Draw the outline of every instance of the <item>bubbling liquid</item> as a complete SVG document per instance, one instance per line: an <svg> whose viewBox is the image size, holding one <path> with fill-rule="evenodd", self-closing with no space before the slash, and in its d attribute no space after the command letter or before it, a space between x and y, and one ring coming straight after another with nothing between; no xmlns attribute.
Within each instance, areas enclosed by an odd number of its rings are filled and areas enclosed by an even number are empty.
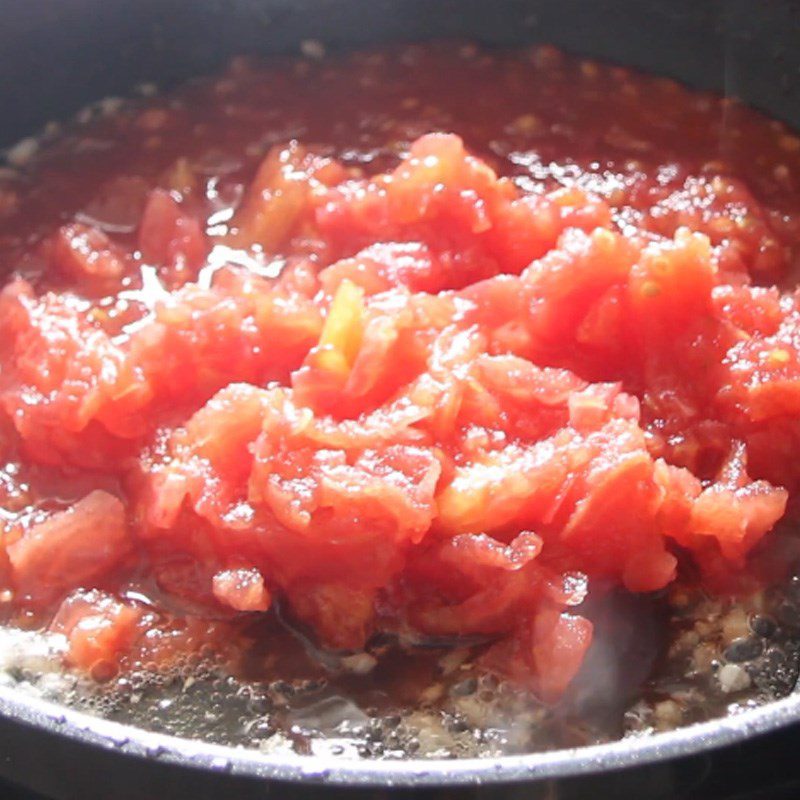
<svg viewBox="0 0 800 800"><path fill-rule="evenodd" d="M556 707L548 707L520 689L483 672L475 662L481 646L453 648L387 645L366 675L321 665L304 639L275 620L257 623L271 631L255 649L241 676L231 676L220 658L197 653L178 658L167 670L155 671L142 663L102 685L63 668L64 637L0 628L0 683L97 716L155 732L217 744L255 749L271 754L324 755L356 759L457 758L500 756L606 742L625 736L641 736L754 708L794 692L800 661L800 577L794 577L781 586L737 601L712 599L692 590L676 590L665 600L634 603L618 598L593 612L604 621L596 627L602 637L566 699ZM629 664L638 658L648 675L633 683ZM637 636L619 638L621 628L637 632ZM647 629L662 633L647 641Z"/></svg>
<svg viewBox="0 0 800 800"><path fill-rule="evenodd" d="M73 289L74 275L54 273L32 243L49 237L66 220L109 235L137 267L117 295L79 299L115 339L124 339L147 326L165 289L156 266L139 262L137 232L148 193L155 187L181 197L202 235L216 241L195 280L205 290L231 266L261 278L275 279L288 264L284 254L236 247L225 235L267 150L296 137L341 162L353 180L396 167L415 139L430 131L451 131L530 198L554 189L594 193L609 205L613 235L670 238L679 225L709 236L716 261L739 273L752 268L754 284L793 286L800 263L800 208L795 184L800 140L779 123L704 94L689 94L672 82L639 78L623 69L567 60L550 48L496 56L468 45L449 50L413 47L392 53L357 54L343 66L289 59L278 82L246 61L236 61L226 75L192 85L153 104L99 104L92 134L78 126L44 144L42 182L16 170L0 172L0 255L38 291ZM214 646L173 653L160 666L142 654L92 676L63 667L69 644L62 635L0 627L0 683L104 718L171 735L267 752L374 759L494 756L603 742L628 735L643 735L745 710L794 692L800 651L800 578L737 598L707 596L690 582L673 585L658 596L616 592L594 593L574 610L594 624L594 643L581 670L558 705L547 705L517 686L486 673L479 660L490 642L387 635L368 639L364 652L330 653L274 612L243 617L228 629L235 606L205 606L202 591L188 598L153 587L170 571L135 582L122 570L102 576L100 589L179 626L182 615L231 633L230 642L217 635ZM125 497L126 483L112 474L10 462L0 472L3 524L26 532L98 489L113 500ZM11 622L46 630L52 609L10 609ZM712 446L710 464L698 458L698 476L710 481L720 455ZM692 451L673 436L663 443L678 462ZM720 130L731 136L729 163L716 159ZM163 423L171 427L197 408L176 409L169 406ZM223 521L244 525L253 509L241 504ZM299 236L294 250L316 256L313 237ZM28 143L11 154L16 168L37 149ZM222 649L241 650L235 671ZM495 87L504 91L504 103L495 103ZM186 277L176 263L175 285ZM49 457L52 441L38 442ZM147 557L132 568L147 571Z"/></svg>

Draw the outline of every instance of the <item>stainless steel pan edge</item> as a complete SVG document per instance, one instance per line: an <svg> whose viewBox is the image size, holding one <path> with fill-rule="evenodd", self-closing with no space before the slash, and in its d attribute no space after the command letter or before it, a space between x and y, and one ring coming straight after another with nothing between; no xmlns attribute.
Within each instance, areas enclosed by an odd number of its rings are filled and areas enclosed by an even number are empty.
<svg viewBox="0 0 800 800"><path fill-rule="evenodd" d="M363 761L305 756L267 755L254 750L221 746L159 734L102 719L3 687L0 691L0 714L29 726L65 737L85 746L105 748L120 755L156 760L165 764L277 781L309 784L381 787L415 787L481 785L590 775L597 772L644 766L734 744L800 721L800 694L725 718L683 727L675 731L625 739L601 745L490 759L384 761Z"/></svg>

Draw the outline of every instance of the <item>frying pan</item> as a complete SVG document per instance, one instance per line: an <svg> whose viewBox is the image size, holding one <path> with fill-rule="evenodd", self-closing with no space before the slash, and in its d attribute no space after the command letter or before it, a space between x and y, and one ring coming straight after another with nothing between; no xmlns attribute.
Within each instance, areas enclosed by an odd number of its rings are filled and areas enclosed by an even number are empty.
<svg viewBox="0 0 800 800"><path fill-rule="evenodd" d="M384 41L452 37L473 39L492 45L547 41L580 53L641 68L738 97L798 127L800 122L800 3L738 0L347 0L29 0L0 3L0 145L9 144L51 120L67 116L91 100L125 93L142 80L163 86L216 69L231 55L245 52L274 53L296 50L302 39L316 38L337 49ZM708 769L708 751L726 747L716 762L732 775L760 774L752 766L766 760L777 730L800 722L800 694L737 716L651 737L580 749L483 760L379 762L368 763L266 755L163 736L105 721L0 688L0 775L55 798L133 800L160 798L375 797L558 797L689 797Z"/></svg>

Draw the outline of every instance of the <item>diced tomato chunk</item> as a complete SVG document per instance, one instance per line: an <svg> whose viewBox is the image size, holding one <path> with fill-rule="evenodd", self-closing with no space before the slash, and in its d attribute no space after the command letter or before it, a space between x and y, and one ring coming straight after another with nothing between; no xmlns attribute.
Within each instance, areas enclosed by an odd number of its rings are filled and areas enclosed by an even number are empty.
<svg viewBox="0 0 800 800"><path fill-rule="evenodd" d="M483 663L499 674L529 686L543 701L552 703L560 698L578 672L591 642L593 626L589 621L577 615L562 613L555 609L543 608L531 623L524 625L509 638L493 646L484 656Z"/></svg>
<svg viewBox="0 0 800 800"><path fill-rule="evenodd" d="M14 584L22 596L37 601L49 598L70 587L84 585L104 576L126 556L132 544L128 534L124 505L118 498L102 490L95 490L67 510L58 512L27 530L15 541L6 546L13 573Z"/></svg>
<svg viewBox="0 0 800 800"><path fill-rule="evenodd" d="M119 286L119 282L128 269L128 261L123 250L112 243L106 234L99 230L80 223L72 223L59 229L52 247L51 260L55 268L71 279L84 282L88 287L99 286L108 290Z"/></svg>
<svg viewBox="0 0 800 800"><path fill-rule="evenodd" d="M178 201L171 193L161 189L156 189L151 193L145 206L139 230L139 250L145 263L155 266L167 268L167 272L171 285L181 285L196 275L197 270L204 262L207 252L207 245L205 235L197 219L183 212Z"/></svg>
<svg viewBox="0 0 800 800"><path fill-rule="evenodd" d="M141 607L126 604L103 592L92 591L86 593L78 592L67 598L60 606L50 626L52 631L66 635L68 642L67 659L71 665L89 671L98 681L114 677L120 660L127 655L136 637L142 633L139 626L145 615Z"/></svg>
<svg viewBox="0 0 800 800"><path fill-rule="evenodd" d="M213 592L217 600L237 611L266 611L270 604L270 595L264 584L263 578L256 569L235 568L221 571L213 577Z"/></svg>

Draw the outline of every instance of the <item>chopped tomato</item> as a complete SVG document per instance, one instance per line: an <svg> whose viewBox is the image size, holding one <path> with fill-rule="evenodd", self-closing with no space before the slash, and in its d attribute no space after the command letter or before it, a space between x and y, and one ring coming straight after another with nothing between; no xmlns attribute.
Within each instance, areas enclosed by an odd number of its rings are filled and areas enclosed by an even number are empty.
<svg viewBox="0 0 800 800"><path fill-rule="evenodd" d="M107 594L96 591L83 594L79 592L67 598L60 606L50 626L52 631L66 635L68 642L68 660L72 665L90 671L99 681L113 677L120 660L128 653L136 637L143 632L138 627L144 616L143 609L119 601Z"/></svg>
<svg viewBox="0 0 800 800"><path fill-rule="evenodd" d="M241 568L223 570L213 577L213 592L217 600L237 611L266 611L270 604L270 596L262 577L257 570Z"/></svg>
<svg viewBox="0 0 800 800"><path fill-rule="evenodd" d="M165 273L171 285L179 286L196 276L197 271L204 262L207 249L205 235L197 219L182 212L179 202L171 193L157 188L151 194L145 206L139 231L139 249L143 260L148 264L165 268Z"/></svg>
<svg viewBox="0 0 800 800"><path fill-rule="evenodd" d="M78 586L107 574L128 554L132 543L128 533L124 505L120 500L104 491L95 490L66 511L59 512L33 526L6 546L11 565L14 585L22 596L37 600L49 599L68 588Z"/></svg>
<svg viewBox="0 0 800 800"><path fill-rule="evenodd" d="M51 260L55 268L63 273L66 278L80 282L89 289L112 289L119 288L119 282L128 270L129 259L123 249L113 244L102 231L79 223L73 223L62 227L57 234L51 250Z"/></svg>
<svg viewBox="0 0 800 800"><path fill-rule="evenodd" d="M0 581L14 613L54 615L51 628L67 637L69 664L102 678L133 663L168 663L207 644L237 660L247 648L239 634L274 606L320 647L349 652L370 647L375 635L486 639L482 664L552 703L567 690L591 644L592 626L582 605L588 591L657 592L691 571L711 590L766 571L751 569L751 552L776 571L760 547L800 488L800 295L778 283L800 261L800 207L786 189L797 148L759 118L730 142L740 161L717 167L717 117L676 90L666 104L660 87L643 82L636 102L598 72L590 89L574 64L530 82L529 61L506 62L491 121L464 87L488 85L468 60L445 62L424 48L414 58L442 66L406 90L410 62L381 86L342 84L338 67L298 85L301 69L272 73L244 103L234 90L243 76L197 88L194 102L145 108L131 121L130 158L114 144L94 190L61 185L77 207L48 221L42 187L7 200L43 225L0 237L0 249L17 271L0 292L0 416L11 484L0 537ZM431 82L440 94L406 119ZM369 113L348 114L355 93L373 105ZM141 584L152 610L126 599ZM317 95L336 115L306 107ZM527 112L530 96L538 98L543 116ZM59 175L56 153L41 174ZM439 131L445 120L464 135ZM599 115L595 96L612 109Z"/></svg>
<svg viewBox="0 0 800 800"><path fill-rule="evenodd" d="M492 670L508 678L528 685L546 702L554 702L559 699L578 672L591 642L593 625L589 621L577 615L562 613L555 609L543 608L533 621L522 626L511 637L496 644L484 656L483 663Z"/></svg>

